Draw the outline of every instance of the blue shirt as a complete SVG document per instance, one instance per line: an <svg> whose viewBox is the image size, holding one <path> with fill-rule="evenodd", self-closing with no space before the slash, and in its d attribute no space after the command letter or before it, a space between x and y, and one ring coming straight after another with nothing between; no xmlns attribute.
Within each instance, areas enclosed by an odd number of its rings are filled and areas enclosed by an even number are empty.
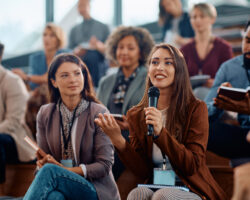
<svg viewBox="0 0 250 200"><path fill-rule="evenodd" d="M217 90L220 85L225 82L229 82L232 86L232 87L239 88L246 88L250 85L246 72L246 70L243 66L243 55L241 55L227 61L223 63L216 74L213 86L205 99L208 108L208 112L210 119L215 120L219 119L219 118L223 112L223 110L219 109L213 105L213 100L217 95ZM238 120L242 127L250 128L250 122L249 115L239 114L238 115ZM248 70L247 72L250 76L250 70Z"/></svg>
<svg viewBox="0 0 250 200"><path fill-rule="evenodd" d="M41 75L45 74L48 70L48 65L47 67L45 52L43 51L39 51L35 53L30 55L29 60L29 74L32 75ZM60 49L56 52L56 56L57 55L61 53L68 53L71 51L67 49ZM31 89L33 90L40 85L30 82L29 84Z"/></svg>

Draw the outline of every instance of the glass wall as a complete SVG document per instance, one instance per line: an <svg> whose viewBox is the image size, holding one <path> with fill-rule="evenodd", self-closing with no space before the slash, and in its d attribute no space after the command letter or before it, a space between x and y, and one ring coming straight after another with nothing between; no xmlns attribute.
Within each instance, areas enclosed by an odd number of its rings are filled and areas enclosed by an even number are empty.
<svg viewBox="0 0 250 200"><path fill-rule="evenodd" d="M24 52L31 51L34 47L34 43L40 35L45 22L45 0L28 0L22 1L12 0L2 1L0 3L0 40L5 46L5 50L4 57L8 57L12 55L17 55Z"/></svg>
<svg viewBox="0 0 250 200"><path fill-rule="evenodd" d="M158 20L158 15L159 9L158 7L159 1L151 0L123 0L122 3L122 16L123 24L126 25L141 25L147 23L153 22Z"/></svg>

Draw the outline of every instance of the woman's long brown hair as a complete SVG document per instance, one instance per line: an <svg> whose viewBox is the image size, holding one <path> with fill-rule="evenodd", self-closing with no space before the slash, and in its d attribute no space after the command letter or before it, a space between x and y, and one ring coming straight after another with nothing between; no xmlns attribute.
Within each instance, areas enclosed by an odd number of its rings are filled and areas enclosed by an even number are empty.
<svg viewBox="0 0 250 200"><path fill-rule="evenodd" d="M168 50L173 58L174 62L175 70L175 74L174 81L171 87L173 92L170 99L170 104L167 113L166 129L180 142L182 141L182 133L188 114L188 107L192 99L194 99L194 95L193 95L186 63L184 58L181 52L176 48L170 45L162 43L157 45L152 49L150 54L148 58L148 65L150 65L152 56L158 49L164 49ZM146 85L144 95L141 101L137 106L140 107L148 107L148 89L153 85L148 76L146 80Z"/></svg>
<svg viewBox="0 0 250 200"><path fill-rule="evenodd" d="M55 75L58 69L63 63L68 62L73 63L79 66L80 67L83 74L84 80L84 87L81 93L82 97L86 100L91 101L98 103L100 103L100 102L96 97L95 93L91 76L87 67L85 63L77 56L73 54L65 53L63 53L58 55L53 59L48 72L48 86L50 98L50 102L55 103L57 103L61 96L58 88L55 88L52 83L51 79L55 80L56 79Z"/></svg>

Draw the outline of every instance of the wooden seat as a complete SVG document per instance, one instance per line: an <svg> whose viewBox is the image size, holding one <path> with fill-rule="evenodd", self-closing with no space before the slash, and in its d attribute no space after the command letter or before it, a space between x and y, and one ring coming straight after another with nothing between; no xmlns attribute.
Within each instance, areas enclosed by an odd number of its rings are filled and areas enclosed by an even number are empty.
<svg viewBox="0 0 250 200"><path fill-rule="evenodd" d="M11 196L15 197L24 196L34 178L34 171L36 167L36 165L34 164L14 164L12 165L7 165L6 168L6 181L4 184L4 192L6 196Z"/></svg>
<svg viewBox="0 0 250 200"><path fill-rule="evenodd" d="M215 154L211 152L207 151L206 156L206 162L209 169L214 178L220 186L225 192L229 197L232 197L233 187L233 169L230 165L230 163L229 159L224 158Z"/></svg>

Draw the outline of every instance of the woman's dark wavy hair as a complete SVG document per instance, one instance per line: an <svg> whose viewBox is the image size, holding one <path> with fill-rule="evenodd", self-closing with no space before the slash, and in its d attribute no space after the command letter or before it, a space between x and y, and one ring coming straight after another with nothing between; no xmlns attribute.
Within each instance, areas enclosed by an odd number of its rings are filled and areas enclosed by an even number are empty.
<svg viewBox="0 0 250 200"><path fill-rule="evenodd" d="M62 54L57 55L53 60L49 68L48 77L48 85L50 100L50 102L55 103L57 103L60 98L61 98L60 94L59 89L54 87L52 83L51 79L55 80L56 78L55 74L60 66L64 63L68 62L73 63L77 65L81 68L83 74L84 80L84 87L81 93L83 98L89 101L94 101L92 102L100 103L98 99L96 97L93 85L92 79L90 75L89 71L85 63L77 56L73 54L66 53L62 53Z"/></svg>
<svg viewBox="0 0 250 200"><path fill-rule="evenodd" d="M189 76L186 63L184 57L180 51L176 48L170 45L163 43L154 46L148 58L148 65L150 65L153 54L159 49L165 49L169 51L174 60L175 72L174 81L171 87L173 92L171 98L169 107L167 111L167 115L166 128L170 133L176 137L178 141L182 142L182 133L185 122L188 116L188 107L191 101L191 100L195 98L192 92L192 88L190 83ZM151 81L147 75L145 91L141 102L136 106L141 107L148 107L148 89L153 85Z"/></svg>
<svg viewBox="0 0 250 200"><path fill-rule="evenodd" d="M139 65L143 65L147 62L147 58L154 44L154 40L152 36L149 32L149 31L144 28L140 27L126 26L119 26L111 33L107 40L105 44L106 46L106 54L107 58L111 60L116 62L116 52L118 45L118 44L121 40L127 36L133 36L138 44L140 51Z"/></svg>

